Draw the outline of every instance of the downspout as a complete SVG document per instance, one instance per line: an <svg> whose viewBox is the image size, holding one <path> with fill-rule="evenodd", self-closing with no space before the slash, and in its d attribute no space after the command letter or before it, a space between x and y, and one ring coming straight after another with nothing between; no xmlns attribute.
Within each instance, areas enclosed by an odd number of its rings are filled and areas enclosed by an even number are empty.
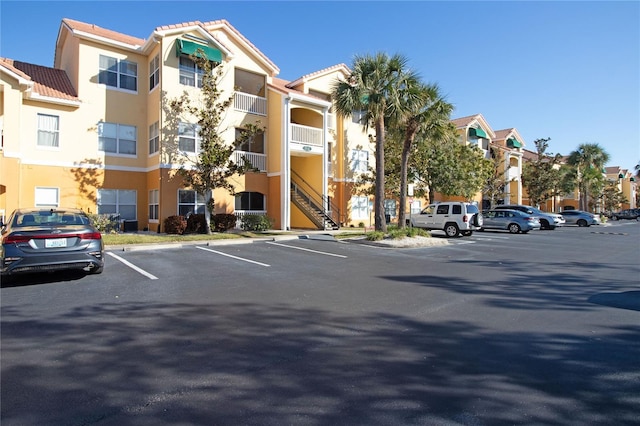
<svg viewBox="0 0 640 426"><path fill-rule="evenodd" d="M283 130L284 128L283 136L282 163L281 194L282 192L281 201L281 230L290 230L290 189L291 185L290 180L291 173L290 168L290 149L289 145L290 133L290 104L291 98L287 95L284 99Z"/></svg>

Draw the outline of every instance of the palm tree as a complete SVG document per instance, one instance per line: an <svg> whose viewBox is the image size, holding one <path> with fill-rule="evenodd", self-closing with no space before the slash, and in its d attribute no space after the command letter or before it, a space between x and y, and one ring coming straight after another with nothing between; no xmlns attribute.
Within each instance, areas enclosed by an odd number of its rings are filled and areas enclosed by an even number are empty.
<svg viewBox="0 0 640 426"><path fill-rule="evenodd" d="M404 133L404 139L401 156L400 181L400 192L398 225L401 229L405 226L407 187L407 179L409 163L409 158L415 138L420 130L424 136L434 139L439 139L442 132L450 121L450 115L453 109L453 105L445 101L440 93L438 86L434 84L416 84L406 87L405 103L406 109L403 116L399 117Z"/></svg>
<svg viewBox="0 0 640 426"><path fill-rule="evenodd" d="M594 183L601 179L602 174L602 170L610 158L608 153L597 143L591 144L580 144L577 150L571 152L568 158L568 163L576 169L578 188L580 197L579 200L581 210L588 210L589 189L592 188Z"/></svg>
<svg viewBox="0 0 640 426"><path fill-rule="evenodd" d="M355 56L352 68L352 72L346 80L337 82L332 89L332 96L335 102L336 110L339 114L345 117L351 116L354 111L364 111L364 117L361 123L367 130L372 123L375 129L376 166L374 206L375 230L386 232L386 224L384 212L384 199L385 191L384 168L385 118L401 114L405 107L400 96L400 91L418 79L416 74L407 69L407 58L397 54L390 57L385 53L378 53L374 55Z"/></svg>

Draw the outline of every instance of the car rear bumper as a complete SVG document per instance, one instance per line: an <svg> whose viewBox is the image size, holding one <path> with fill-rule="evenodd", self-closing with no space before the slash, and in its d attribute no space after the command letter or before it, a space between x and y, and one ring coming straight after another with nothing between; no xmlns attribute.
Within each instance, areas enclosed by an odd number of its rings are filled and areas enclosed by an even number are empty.
<svg viewBox="0 0 640 426"><path fill-rule="evenodd" d="M82 269L89 271L102 268L104 265L104 251L91 252L50 254L40 256L36 255L22 256L18 253L13 254L5 250L4 256L0 261L0 274L5 275L18 274L36 272L41 272L76 269Z"/></svg>

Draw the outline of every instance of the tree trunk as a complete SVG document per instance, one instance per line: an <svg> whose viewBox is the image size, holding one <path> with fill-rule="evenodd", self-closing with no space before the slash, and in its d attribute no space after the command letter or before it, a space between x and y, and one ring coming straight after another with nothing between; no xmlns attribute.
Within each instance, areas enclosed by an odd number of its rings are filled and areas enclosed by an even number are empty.
<svg viewBox="0 0 640 426"><path fill-rule="evenodd" d="M374 202L375 230L378 231L386 232L387 230L384 207L385 188L384 163L384 133L385 129L384 122L384 116L382 115L377 118L375 126L376 130L376 184Z"/></svg>
<svg viewBox="0 0 640 426"><path fill-rule="evenodd" d="M408 173L408 164L411 147L417 131L417 124L410 120L407 127L407 131L403 146L403 149L401 155L401 167L400 171L401 175L400 180L400 193L399 204L398 225L399 228L405 228L406 218L407 183L408 179L407 175Z"/></svg>
<svg viewBox="0 0 640 426"><path fill-rule="evenodd" d="M212 234L211 227L211 212L209 208L209 206L213 197L212 195L213 191L211 189L207 189L205 192L205 212L206 234L209 234L208 235Z"/></svg>

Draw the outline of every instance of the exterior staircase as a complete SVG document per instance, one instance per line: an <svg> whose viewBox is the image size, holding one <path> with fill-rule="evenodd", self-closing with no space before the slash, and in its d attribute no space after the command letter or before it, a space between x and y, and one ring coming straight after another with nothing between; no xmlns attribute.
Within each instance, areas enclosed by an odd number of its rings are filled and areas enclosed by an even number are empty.
<svg viewBox="0 0 640 426"><path fill-rule="evenodd" d="M331 229L336 230L340 228L340 210L330 201L329 197L324 196L316 192L307 182L294 172L292 172L291 183L291 201L320 229L327 230Z"/></svg>

